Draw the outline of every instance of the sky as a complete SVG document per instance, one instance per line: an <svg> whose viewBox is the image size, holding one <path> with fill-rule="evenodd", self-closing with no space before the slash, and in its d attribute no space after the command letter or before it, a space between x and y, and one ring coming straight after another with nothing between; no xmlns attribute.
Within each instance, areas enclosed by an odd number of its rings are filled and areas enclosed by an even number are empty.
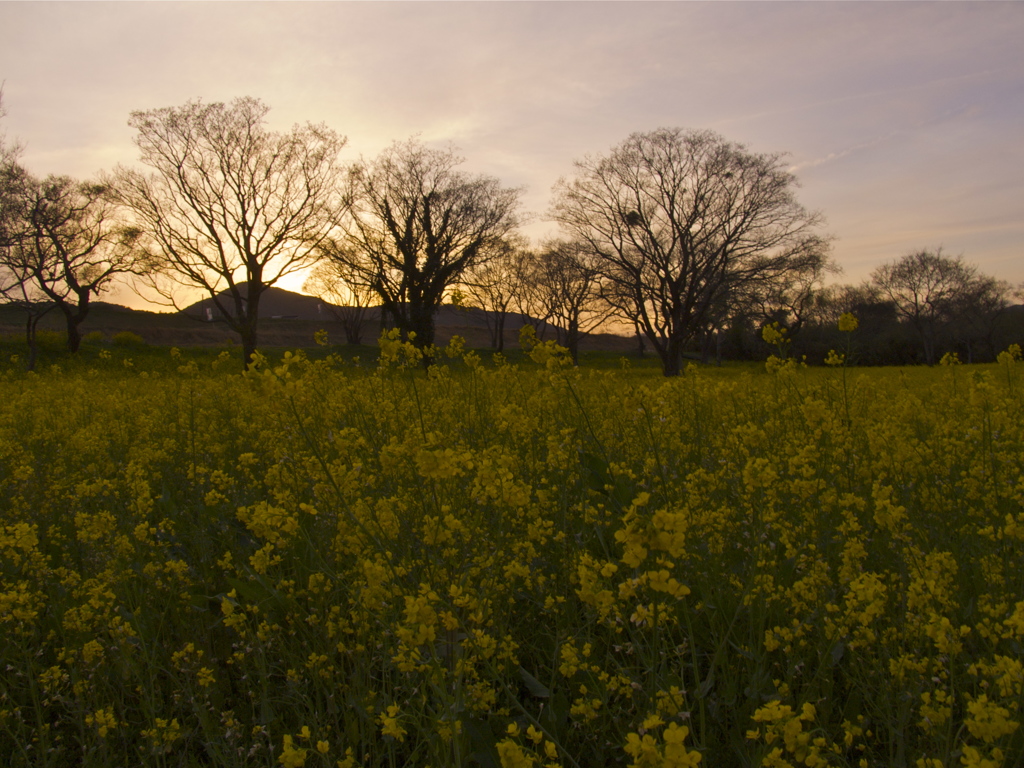
<svg viewBox="0 0 1024 768"><path fill-rule="evenodd" d="M537 241L558 231L546 217L554 182L573 173L573 160L607 153L631 134L663 127L710 129L758 154L782 152L800 184L796 197L805 207L824 213L842 283L860 283L877 267L915 250L940 248L1018 286L1024 281L1024 2L14 2L0 0L0 73L7 113L0 130L24 145L22 163L36 175L63 174L84 178L138 160L128 116L135 111L253 95L271 106L270 127L284 131L296 123L325 123L347 137L346 158L372 158L394 141L417 135L430 145L458 148L468 172L496 176L504 185L522 187L524 208L533 215L526 232ZM141 300L123 292L110 298L135 307Z"/></svg>

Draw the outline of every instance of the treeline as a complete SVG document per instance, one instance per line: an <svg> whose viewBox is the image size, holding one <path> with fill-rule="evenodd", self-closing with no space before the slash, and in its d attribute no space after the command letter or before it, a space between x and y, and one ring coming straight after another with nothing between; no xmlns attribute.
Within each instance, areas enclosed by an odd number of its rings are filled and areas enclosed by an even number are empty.
<svg viewBox="0 0 1024 768"><path fill-rule="evenodd" d="M658 355L666 376L677 375L685 357L756 357L765 353L756 331L769 322L784 328L791 349L814 359L829 342L830 323L844 311L861 317L860 354L865 362L935 362L937 355L954 348L967 359L985 359L1000 342L1011 287L939 252L915 253L876 271L870 284L856 288L826 288L826 278L837 271L821 214L805 209L795 198L796 182L780 154L756 154L712 132L665 129L633 134L606 154L575 161L573 175L556 183L548 216L562 228L560 238L533 245L521 235L520 190L503 186L496 178L465 173L455 152L431 149L414 140L395 143L374 159L345 164L338 159L347 139L326 126L309 124L278 134L265 128L268 107L255 98L239 98L229 104L199 102L131 114L142 170L120 166L88 183L61 176L38 179L20 165L18 147L0 141L0 297L24 310L32 366L35 328L42 314L57 309L67 321L68 350L76 352L91 300L120 279L150 300L180 309L181 296L208 295L219 318L240 337L247 365L258 347L260 297L290 274L306 272L306 290L336 306L350 343L361 341L367 307L378 306L388 325L431 355L437 310L446 302L486 309L494 348L501 350L508 316L533 317L538 338L553 335L576 358L581 340L599 328L635 334L638 349Z"/></svg>
<svg viewBox="0 0 1024 768"><path fill-rule="evenodd" d="M1024 307L1012 303L1021 296L1009 283L985 275L959 257L949 257L940 249L916 251L879 268L861 285L823 285L821 270L774 284L772 291L754 292L723 305L724 313L711 319L684 347L683 357L707 363L728 360L762 360L772 352L805 359L810 363L821 363L833 349L845 348L849 340L838 329L839 316L849 312L859 320L849 363L868 365L936 364L943 355L953 352L962 363L990 362L1011 344L1024 342ZM607 287L599 268L589 264L579 243L558 241L537 252L512 250L485 268L490 279L473 284L472 303L494 312L492 328L499 328L508 309L535 317L538 338L547 335L573 350L584 335L615 322L620 333L630 330L605 299ZM776 325L783 337L781 347L765 342L762 331L766 325ZM637 354L654 354L646 336L634 325ZM493 347L500 350L500 335L493 336Z"/></svg>
<svg viewBox="0 0 1024 768"><path fill-rule="evenodd" d="M778 351L764 340L762 331L766 323L777 323L783 335L782 352L815 364L822 362L831 350L843 348L852 341L850 362L865 365L935 364L948 353L965 363L991 362L1010 345L1024 341L1024 306L1012 304L1020 295L1010 284L979 272L960 257L949 257L940 249L916 251L876 269L869 280L860 285L836 285L809 290L800 303L788 306L762 307L751 313L734 316L723 330L713 329L705 334L701 348L693 351L704 359L762 359L769 348ZM858 327L851 341L838 328L839 317L848 312L858 319Z"/></svg>

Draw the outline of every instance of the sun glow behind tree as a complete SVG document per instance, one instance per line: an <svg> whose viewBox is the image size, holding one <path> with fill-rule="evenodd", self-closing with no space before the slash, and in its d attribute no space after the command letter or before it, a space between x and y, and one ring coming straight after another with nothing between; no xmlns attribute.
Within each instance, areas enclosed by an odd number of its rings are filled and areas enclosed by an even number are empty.
<svg viewBox="0 0 1024 768"><path fill-rule="evenodd" d="M318 248L348 207L339 185L342 169L337 156L347 140L323 125L296 126L288 133L274 133L264 127L269 107L252 98L240 98L230 104L191 102L183 106L133 113L130 123L137 131L136 140L143 164L154 170L148 174L120 166L110 179L118 202L127 209L144 232L151 260L161 266L148 281L148 287L165 302L180 309L179 289L183 287L205 291L232 330L240 335L247 363L257 346L259 303L262 293L281 279L313 265L318 257Z"/></svg>

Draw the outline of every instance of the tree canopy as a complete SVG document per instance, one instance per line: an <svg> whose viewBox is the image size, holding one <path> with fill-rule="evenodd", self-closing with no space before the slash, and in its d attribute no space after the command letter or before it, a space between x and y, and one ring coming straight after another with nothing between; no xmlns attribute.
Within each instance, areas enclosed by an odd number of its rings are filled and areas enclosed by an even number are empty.
<svg viewBox="0 0 1024 768"><path fill-rule="evenodd" d="M982 327L1005 307L1009 288L1005 283L979 273L975 267L964 262L963 258L946 256L941 247L933 251L924 249L909 253L893 262L882 265L872 273L872 281L884 298L891 302L898 316L912 327L921 341L925 363L933 365L937 358L937 345L944 330L958 322Z"/></svg>
<svg viewBox="0 0 1024 768"><path fill-rule="evenodd" d="M259 302L263 292L287 275L311 266L318 257L318 248L344 212L346 202L338 187L342 168L337 156L347 140L323 125L296 126L286 133L271 132L265 125L269 108L257 99L245 97L227 104L192 101L183 106L133 112L129 124L136 129L141 162L153 171L148 174L119 166L112 178L118 201L128 209L146 236L144 242L158 268L150 285L159 295L176 306L177 289L183 286L207 293L230 328L241 336L246 364L256 350Z"/></svg>
<svg viewBox="0 0 1024 768"><path fill-rule="evenodd" d="M31 315L38 314L32 305L40 301L50 301L66 319L68 351L77 352L80 342L79 327L89 313L91 299L108 288L115 277L125 274L144 274L148 268L144 253L135 247L141 232L118 222L107 186L53 175L42 180L26 175L8 197L11 207L9 217L14 223L7 239L7 246L0 255L0 264L11 279L7 293L15 292Z"/></svg>
<svg viewBox="0 0 1024 768"><path fill-rule="evenodd" d="M572 238L580 241L599 256L607 296L624 319L637 324L661 358L665 375L679 374L683 345L703 329L719 303L733 295L759 290L821 265L827 258L829 240L817 232L823 218L800 205L795 197L796 178L784 168L781 154L757 154L712 132L666 128L647 133L635 133L605 155L577 160L574 178L557 183L552 214Z"/></svg>
<svg viewBox="0 0 1024 768"><path fill-rule="evenodd" d="M361 276L360 281L372 286L391 322L418 346L425 347L434 343L435 315L445 295L468 269L496 251L500 243L518 224L519 189L502 187L497 179L485 176L472 176L458 169L463 160L452 151L430 149L415 140L394 144L372 162L362 161L350 173L351 212L341 224L344 235L341 246L326 255L337 258Z"/></svg>

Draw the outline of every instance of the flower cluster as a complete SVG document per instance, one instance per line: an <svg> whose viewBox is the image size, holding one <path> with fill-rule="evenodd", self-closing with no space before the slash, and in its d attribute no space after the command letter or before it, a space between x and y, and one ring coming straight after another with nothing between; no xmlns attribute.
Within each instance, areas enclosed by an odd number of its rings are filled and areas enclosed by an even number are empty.
<svg viewBox="0 0 1024 768"><path fill-rule="evenodd" d="M12 765L195 765L377 768L396 765L623 766L1008 766L1023 753L1024 643L1024 417L1017 377L1019 350L1008 350L994 366L859 371L837 352L834 371L774 358L769 370L692 370L673 382L640 371L602 372L570 367L562 350L525 334L524 363L486 363L456 343L430 354L446 363L424 370L417 349L394 333L382 338L380 366L358 367L293 353L238 376L174 350L172 371L103 361L91 372L2 373L0 381L0 751ZM784 343L782 329L766 325L766 341ZM842 316L840 330L853 334L857 318Z"/></svg>

